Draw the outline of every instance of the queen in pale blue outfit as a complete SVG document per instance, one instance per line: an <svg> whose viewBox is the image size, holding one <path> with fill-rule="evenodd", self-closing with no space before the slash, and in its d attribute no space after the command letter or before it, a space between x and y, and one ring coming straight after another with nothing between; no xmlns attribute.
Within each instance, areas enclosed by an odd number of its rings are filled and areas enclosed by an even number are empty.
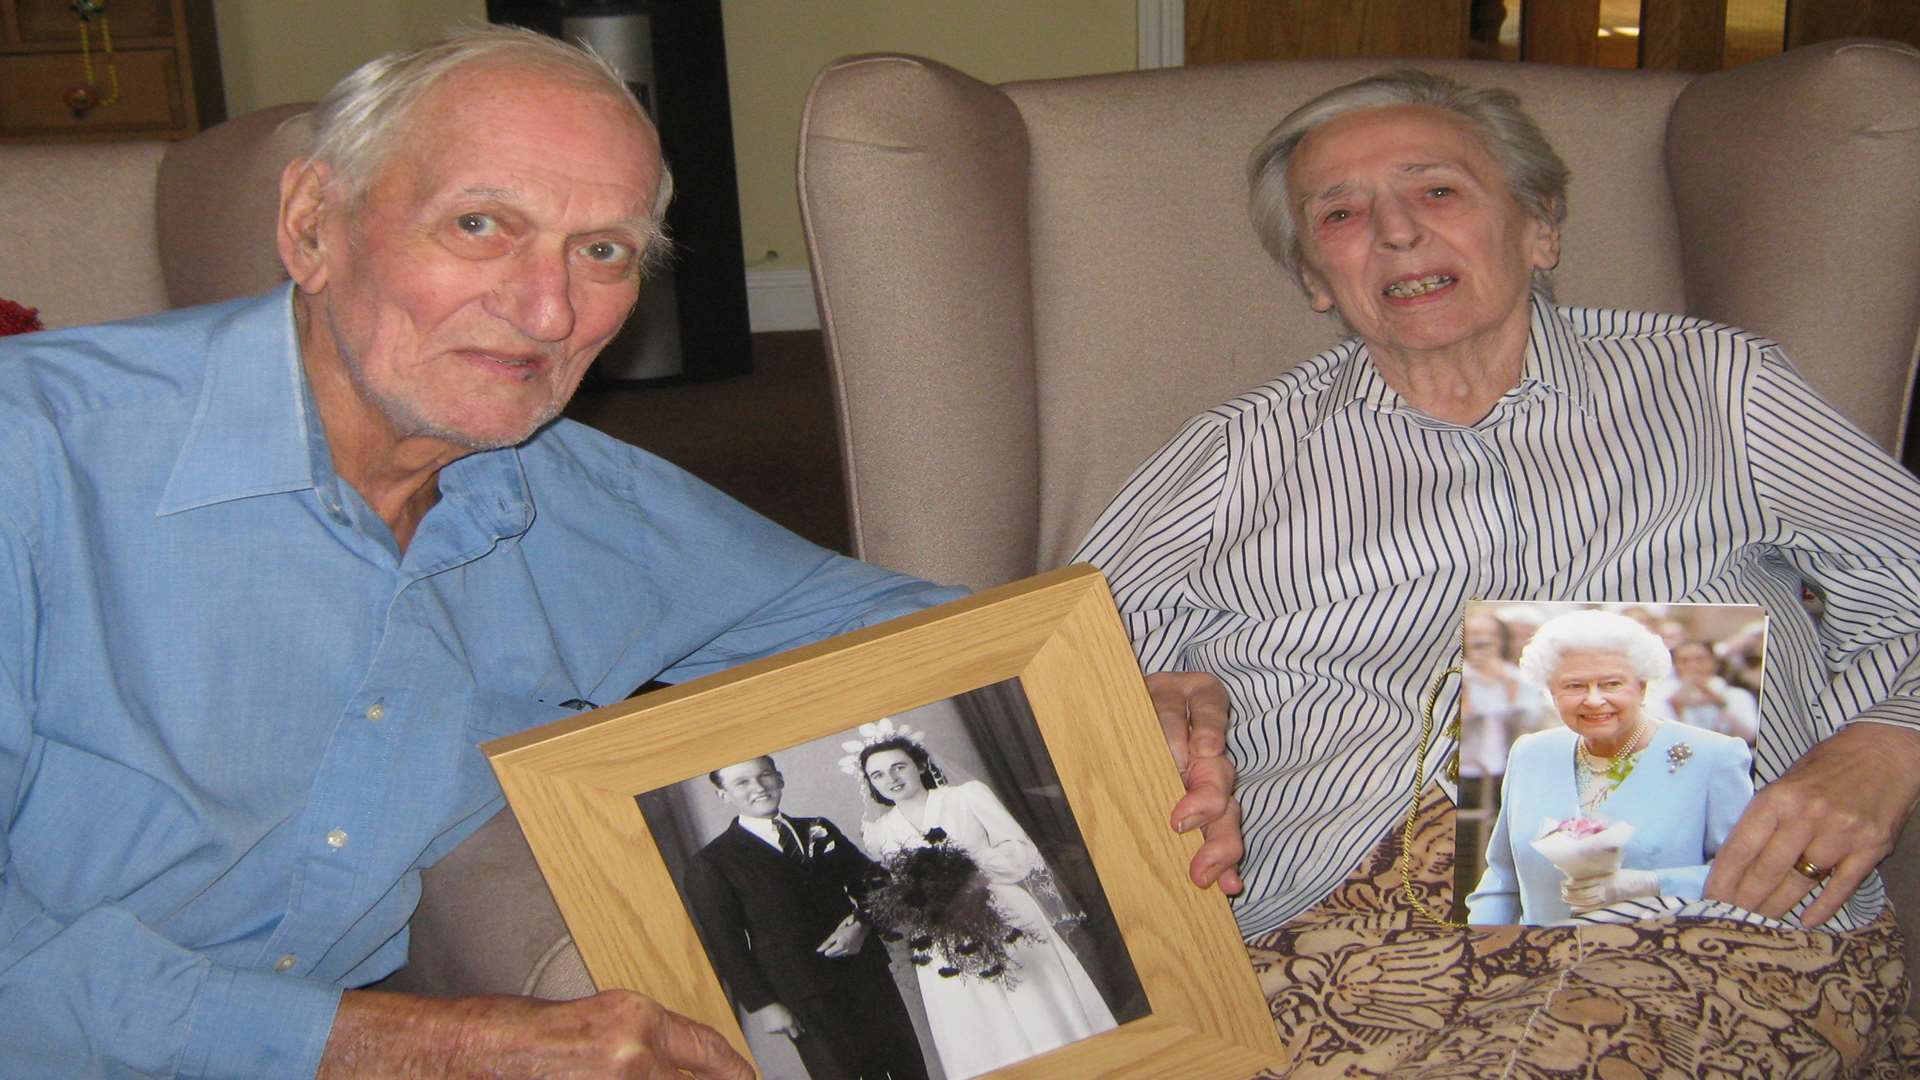
<svg viewBox="0 0 1920 1080"><path fill-rule="evenodd" d="M1671 670L1670 656L1660 638L1625 616L1583 610L1548 621L1535 635L1518 661L1522 672L1545 689L1561 715L1562 727L1519 737L1509 753L1499 812L1489 842L1484 873L1467 902L1469 923L1545 925L1625 900L1654 896L1699 899L1713 858L1753 795L1750 751L1743 740L1655 718L1642 708L1648 683ZM1574 817L1633 827L1616 871L1570 879L1531 843L1551 825Z"/></svg>

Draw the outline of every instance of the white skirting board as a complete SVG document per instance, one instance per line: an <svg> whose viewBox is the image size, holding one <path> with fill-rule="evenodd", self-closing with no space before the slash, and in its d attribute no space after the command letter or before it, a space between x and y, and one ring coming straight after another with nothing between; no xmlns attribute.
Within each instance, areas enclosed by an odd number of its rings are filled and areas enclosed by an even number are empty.
<svg viewBox="0 0 1920 1080"><path fill-rule="evenodd" d="M751 332L757 333L774 331L819 329L819 321L813 294L810 271L802 269L786 270L753 270L747 272L747 294Z"/></svg>

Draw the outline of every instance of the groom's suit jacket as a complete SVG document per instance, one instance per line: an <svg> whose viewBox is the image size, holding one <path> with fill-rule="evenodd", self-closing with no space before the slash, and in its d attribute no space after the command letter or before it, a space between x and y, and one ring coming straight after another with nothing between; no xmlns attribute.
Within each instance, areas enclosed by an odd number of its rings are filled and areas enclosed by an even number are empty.
<svg viewBox="0 0 1920 1080"><path fill-rule="evenodd" d="M734 822L692 857L684 878L696 921L717 970L742 1006L753 1011L771 1003L837 993L844 980L890 979L885 948L872 933L854 958L828 959L814 951L855 908L852 897L862 894L872 861L828 819L789 816L809 854L805 861L794 861Z"/></svg>

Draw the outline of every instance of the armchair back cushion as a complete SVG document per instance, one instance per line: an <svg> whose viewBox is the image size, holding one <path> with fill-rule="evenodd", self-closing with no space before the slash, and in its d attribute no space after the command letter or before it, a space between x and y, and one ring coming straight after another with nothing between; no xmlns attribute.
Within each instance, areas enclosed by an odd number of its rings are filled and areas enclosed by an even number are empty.
<svg viewBox="0 0 1920 1080"><path fill-rule="evenodd" d="M1129 471L1193 415L1308 358L1342 336L1335 322L1315 314L1255 241L1245 213L1246 155L1281 116L1316 93L1389 66L1380 60L1250 63L989 86L931 60L883 54L838 61L816 79L802 122L800 197L838 398L856 553L887 566L975 587L1004 582L1063 562ZM1920 201L1912 197L1920 150L1911 119L1920 97L1920 52L1860 39L1813 47L1710 76L1477 62L1426 65L1470 83L1513 89L1573 170L1557 295L1562 303L1691 312L1775 336L1816 386L1886 446L1899 437L1920 329Z"/></svg>

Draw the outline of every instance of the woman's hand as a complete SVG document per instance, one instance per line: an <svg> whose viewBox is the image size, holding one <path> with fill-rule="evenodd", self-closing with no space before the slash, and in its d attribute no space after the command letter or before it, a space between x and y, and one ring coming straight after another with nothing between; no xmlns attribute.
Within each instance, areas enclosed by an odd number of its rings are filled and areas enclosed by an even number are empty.
<svg viewBox="0 0 1920 1080"><path fill-rule="evenodd" d="M1205 840L1190 864L1190 878L1202 889L1217 882L1226 895L1237 895L1245 888L1236 868L1244 853L1239 806L1233 795L1236 769L1225 753L1229 706L1225 686L1213 675L1202 672L1162 672L1146 676L1146 683L1187 793L1173 807L1172 827L1180 833L1199 828Z"/></svg>
<svg viewBox="0 0 1920 1080"><path fill-rule="evenodd" d="M1892 848L1920 796L1920 732L1889 724L1857 720L1815 746L1783 775L1759 790L1714 859L1704 890L1706 899L1724 901L1769 917L1782 917L1819 883L1795 868L1803 862L1831 872L1822 895L1801 914L1803 924L1816 927L1831 917Z"/></svg>
<svg viewBox="0 0 1920 1080"><path fill-rule="evenodd" d="M1561 897L1575 913L1582 913L1604 907L1617 901L1636 897L1657 895L1659 891L1659 874L1653 870L1619 869L1606 874L1566 879L1561 884Z"/></svg>

